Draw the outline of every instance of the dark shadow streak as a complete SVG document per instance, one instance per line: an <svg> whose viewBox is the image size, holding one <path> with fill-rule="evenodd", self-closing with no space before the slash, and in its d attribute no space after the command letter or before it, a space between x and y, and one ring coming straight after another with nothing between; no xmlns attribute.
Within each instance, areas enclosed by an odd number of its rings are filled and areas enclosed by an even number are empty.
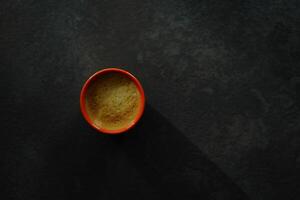
<svg viewBox="0 0 300 200"><path fill-rule="evenodd" d="M128 154L129 158L151 184L162 194L164 198L183 199L224 199L233 200L248 199L243 191L212 162L193 144L170 123L162 115L148 104L143 117L136 127L127 133L113 138L119 147Z"/></svg>

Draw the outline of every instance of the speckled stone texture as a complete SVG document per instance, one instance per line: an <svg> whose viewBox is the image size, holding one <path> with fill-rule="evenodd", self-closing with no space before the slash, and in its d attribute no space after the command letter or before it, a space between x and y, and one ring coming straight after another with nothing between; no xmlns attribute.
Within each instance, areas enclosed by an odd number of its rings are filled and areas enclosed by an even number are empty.
<svg viewBox="0 0 300 200"><path fill-rule="evenodd" d="M300 200L300 0L231 1L201 0L154 0L150 1L134 0L103 1L87 0L60 1L8 0L0 3L0 60L1 118L0 151L0 200L30 200L101 199L105 200L132 199L184 199L273 200L277 199ZM99 134L90 128L81 116L79 109L79 95L82 84L92 73L105 67L121 65L139 78L143 85L147 96L147 106L144 116L138 126L125 135L114 137Z"/></svg>

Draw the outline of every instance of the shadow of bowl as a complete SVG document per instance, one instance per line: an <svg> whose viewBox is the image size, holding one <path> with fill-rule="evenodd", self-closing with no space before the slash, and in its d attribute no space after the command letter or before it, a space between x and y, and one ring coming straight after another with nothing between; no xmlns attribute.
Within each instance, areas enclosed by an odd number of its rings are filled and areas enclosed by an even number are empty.
<svg viewBox="0 0 300 200"><path fill-rule="evenodd" d="M131 161L145 178L150 182L152 186L156 188L164 198L181 199L228 199L232 200L247 199L245 193L220 169L212 162L192 143L164 117L150 105L147 105L144 115L139 124L134 129L127 133L113 138L114 142L119 146L120 150L125 151Z"/></svg>

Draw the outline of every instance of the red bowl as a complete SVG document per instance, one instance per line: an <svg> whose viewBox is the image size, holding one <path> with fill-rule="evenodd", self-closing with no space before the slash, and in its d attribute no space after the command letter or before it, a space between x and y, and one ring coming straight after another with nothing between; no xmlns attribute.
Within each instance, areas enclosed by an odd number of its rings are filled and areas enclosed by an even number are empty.
<svg viewBox="0 0 300 200"><path fill-rule="evenodd" d="M95 73L86 81L82 88L80 95L80 105L81 111L85 119L89 124L91 126L98 131L102 133L109 134L118 134L123 133L127 131L131 128L134 127L141 117L144 111L145 103L145 98L144 91L141 84L138 80L137 78L127 71L121 69L115 68L106 68ZM91 81L96 79L105 74L112 72L116 72L124 75L131 79L135 84L137 86L138 90L140 93L140 108L137 114L132 123L131 123L126 127L120 128L122 129L112 130L108 130L104 128L97 127L92 121L89 116L86 110L86 104L85 100L87 90L90 85Z"/></svg>

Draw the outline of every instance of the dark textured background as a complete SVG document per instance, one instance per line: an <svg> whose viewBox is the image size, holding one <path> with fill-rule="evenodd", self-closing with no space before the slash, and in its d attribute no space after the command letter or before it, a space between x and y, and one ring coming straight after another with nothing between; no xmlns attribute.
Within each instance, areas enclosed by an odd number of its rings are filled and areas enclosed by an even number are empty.
<svg viewBox="0 0 300 200"><path fill-rule="evenodd" d="M86 0L62 1L7 0L0 3L1 129L0 138L0 198L4 200L87 199L175 199L229 199L272 200L276 199L293 200L300 199L300 151L300 0L229 1L203 0L102 1ZM137 127L127 134L117 137L98 134L87 125L79 111L79 95L82 84L93 73L105 66L122 66L140 78L147 96L147 108L143 118Z"/></svg>

